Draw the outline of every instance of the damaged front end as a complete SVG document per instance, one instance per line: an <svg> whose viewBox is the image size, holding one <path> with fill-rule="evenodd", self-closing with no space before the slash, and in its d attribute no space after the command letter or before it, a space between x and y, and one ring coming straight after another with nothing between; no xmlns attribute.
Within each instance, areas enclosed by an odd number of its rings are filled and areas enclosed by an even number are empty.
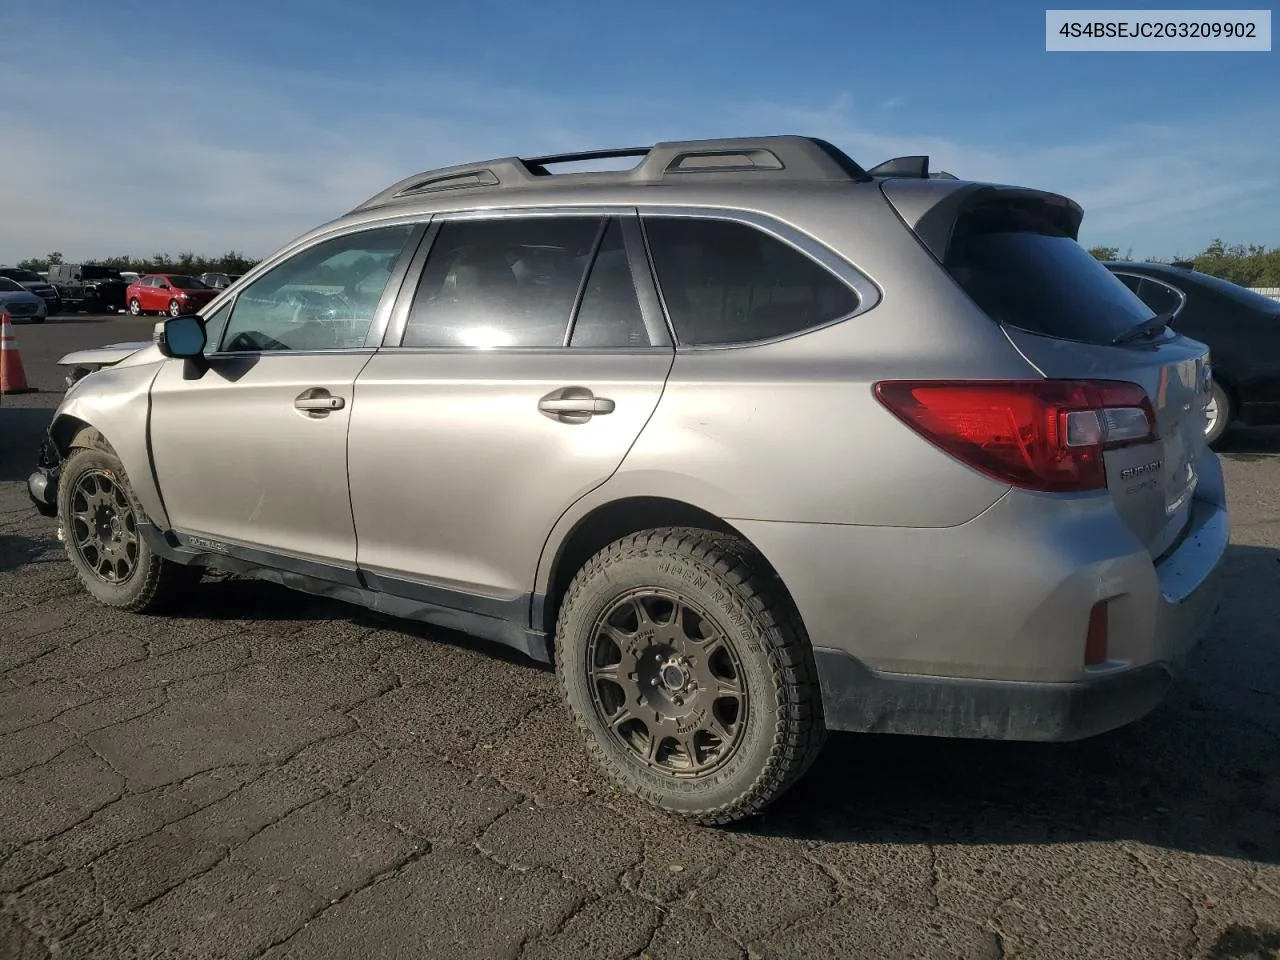
<svg viewBox="0 0 1280 960"><path fill-rule="evenodd" d="M43 516L52 517L57 515L57 499L59 479L62 466L62 458L49 432L46 430L39 450L36 469L27 479L28 494L38 512Z"/></svg>

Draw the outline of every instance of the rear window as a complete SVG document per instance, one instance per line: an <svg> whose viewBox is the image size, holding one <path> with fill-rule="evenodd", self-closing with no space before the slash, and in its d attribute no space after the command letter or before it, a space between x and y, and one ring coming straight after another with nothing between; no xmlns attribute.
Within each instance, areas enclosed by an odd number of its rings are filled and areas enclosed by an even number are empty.
<svg viewBox="0 0 1280 960"><path fill-rule="evenodd" d="M1269 314L1280 314L1280 302L1269 297L1221 278L1198 272L1192 272L1192 276L1202 285L1211 289L1243 306Z"/></svg>
<svg viewBox="0 0 1280 960"><path fill-rule="evenodd" d="M997 323L1056 338L1093 343L1106 343L1154 315L1139 297L1074 240L1048 222L1040 223L1024 209L1010 212L986 210L961 218L947 252L946 267L969 296Z"/></svg>

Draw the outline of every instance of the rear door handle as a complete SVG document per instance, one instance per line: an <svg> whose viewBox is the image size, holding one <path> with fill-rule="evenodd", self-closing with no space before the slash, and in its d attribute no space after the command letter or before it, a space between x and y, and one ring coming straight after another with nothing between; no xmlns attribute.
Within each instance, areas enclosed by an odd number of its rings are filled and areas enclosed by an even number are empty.
<svg viewBox="0 0 1280 960"><path fill-rule="evenodd" d="M593 416L611 414L617 407L612 399L595 396L589 389L581 387L565 387L552 392L541 398L538 403L539 411L551 418L562 422L577 423L584 422Z"/></svg>
<svg viewBox="0 0 1280 960"><path fill-rule="evenodd" d="M323 416L332 411L342 409L345 405L345 398L331 395L325 388L312 388L305 391L294 400L295 409L306 412L314 416Z"/></svg>

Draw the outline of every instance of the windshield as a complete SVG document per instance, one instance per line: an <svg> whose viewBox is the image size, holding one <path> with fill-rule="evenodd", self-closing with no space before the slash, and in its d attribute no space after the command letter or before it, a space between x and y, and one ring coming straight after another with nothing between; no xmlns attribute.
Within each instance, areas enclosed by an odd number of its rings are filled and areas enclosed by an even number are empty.
<svg viewBox="0 0 1280 960"><path fill-rule="evenodd" d="M25 288L16 282L6 277L0 276L0 292L25 292Z"/></svg>
<svg viewBox="0 0 1280 960"><path fill-rule="evenodd" d="M947 253L947 269L972 299L996 322L1055 338L1105 344L1154 316L1151 310L1124 284L1069 236L1008 227L997 220L958 230Z"/></svg>
<svg viewBox="0 0 1280 960"><path fill-rule="evenodd" d="M32 271L19 268L6 268L0 271L0 277L4 277L19 281L34 282L41 282L44 280L39 275Z"/></svg>
<svg viewBox="0 0 1280 960"><path fill-rule="evenodd" d="M171 275L167 278L171 286L180 289L207 289L206 285L195 278L189 276Z"/></svg>

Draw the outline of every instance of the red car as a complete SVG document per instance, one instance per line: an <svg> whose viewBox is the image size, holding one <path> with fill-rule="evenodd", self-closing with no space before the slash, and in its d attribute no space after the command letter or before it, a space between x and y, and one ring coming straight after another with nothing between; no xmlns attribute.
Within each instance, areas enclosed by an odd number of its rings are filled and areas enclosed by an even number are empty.
<svg viewBox="0 0 1280 960"><path fill-rule="evenodd" d="M221 292L207 286L191 276L170 274L147 274L136 279L127 289L125 299L129 314L137 316L150 312L164 313L174 317L185 314L197 313Z"/></svg>

